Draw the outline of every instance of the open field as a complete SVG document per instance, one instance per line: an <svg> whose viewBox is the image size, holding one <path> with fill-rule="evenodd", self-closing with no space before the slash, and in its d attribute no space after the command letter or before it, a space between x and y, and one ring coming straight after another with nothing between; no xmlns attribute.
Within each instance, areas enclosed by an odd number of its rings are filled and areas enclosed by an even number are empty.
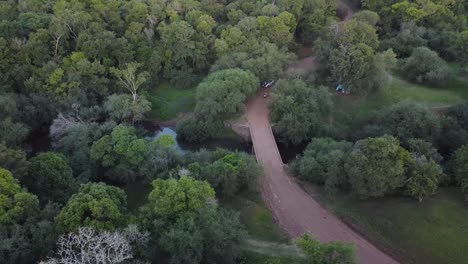
<svg viewBox="0 0 468 264"><path fill-rule="evenodd" d="M468 245L468 212L466 203L458 188L441 188L437 195L420 203L409 198L393 197L363 201L357 200L346 194L341 194L331 197L321 196L322 201L339 216L371 238L398 255L408 259L410 263L438 264L443 263L457 264L468 263L466 252Z"/></svg>
<svg viewBox="0 0 468 264"><path fill-rule="evenodd" d="M333 99L335 107L334 112L334 123L336 127L353 128L356 124L360 124L375 112L381 110L385 107L406 100L423 105L427 106L435 111L444 109L450 106L461 103L468 100L468 79L460 77L449 82L443 87L431 87L410 83L393 76L391 82L381 90L375 93L365 97L360 97L356 95L343 95L340 93L334 93ZM355 129L351 129L351 133Z"/></svg>
<svg viewBox="0 0 468 264"><path fill-rule="evenodd" d="M265 205L257 193L245 193L238 196L233 200L222 203L226 206L239 211L242 223L245 225L249 238L244 248L243 256L239 263L246 264L265 264L269 263L282 264L292 264L301 263L300 250L293 245L275 223L270 211Z"/></svg>
<svg viewBox="0 0 468 264"><path fill-rule="evenodd" d="M195 106L196 101L195 99L196 91L195 87L191 88L181 88L172 86L169 82L163 82L158 86L151 90L144 93L147 99L152 103L152 108L149 117L162 121L170 120L176 117L180 113L189 112L193 110Z"/></svg>
<svg viewBox="0 0 468 264"><path fill-rule="evenodd" d="M343 95L337 93L334 97L337 112L352 112L355 116L364 117L373 111L381 109L383 106L387 106L401 101L408 100L434 108L445 107L456 104L468 99L468 81L460 78L452 80L442 87L431 87L410 83L392 76L392 81L384 88L380 91L366 97L362 97Z"/></svg>

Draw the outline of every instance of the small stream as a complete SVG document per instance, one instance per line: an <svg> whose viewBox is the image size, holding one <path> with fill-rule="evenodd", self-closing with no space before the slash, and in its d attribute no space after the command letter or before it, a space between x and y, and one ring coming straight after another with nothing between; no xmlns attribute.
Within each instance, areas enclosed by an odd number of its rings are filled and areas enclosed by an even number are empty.
<svg viewBox="0 0 468 264"><path fill-rule="evenodd" d="M227 149L233 151L241 151L251 153L252 148L251 144L245 141L241 137L235 138L223 138L207 140L207 141L199 143L189 143L177 140L177 133L173 127L160 127L160 129L156 130L151 134L145 137L146 139L151 140L155 140L163 135L169 135L175 140L176 144L175 148L181 152L192 151L196 151L202 149L214 150L218 148L222 148Z"/></svg>

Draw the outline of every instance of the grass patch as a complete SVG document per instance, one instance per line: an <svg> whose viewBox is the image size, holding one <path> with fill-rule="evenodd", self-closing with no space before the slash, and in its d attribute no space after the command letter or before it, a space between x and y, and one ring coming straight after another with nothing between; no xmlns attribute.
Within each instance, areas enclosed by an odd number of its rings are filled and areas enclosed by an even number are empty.
<svg viewBox="0 0 468 264"><path fill-rule="evenodd" d="M397 103L401 101L407 100L426 105L429 107L444 107L460 103L468 98L468 82L461 79L452 80L442 87L430 87L411 83L394 77L392 82L381 90L369 96L361 98L348 96L344 96L340 94L334 95L335 104L338 111L347 112L351 112L356 115L365 116L374 111L381 109L386 106Z"/></svg>
<svg viewBox="0 0 468 264"><path fill-rule="evenodd" d="M167 82L160 83L160 85L153 89L144 93L145 97L151 102L152 106L151 112L149 113L149 117L163 121L170 120L176 118L179 113L190 112L194 109L196 102L195 96L196 96L196 87L188 88L182 88L176 87Z"/></svg>
<svg viewBox="0 0 468 264"><path fill-rule="evenodd" d="M250 237L260 240L283 243L287 243L288 239L275 223L270 211L265 205L258 194L249 193L236 196L233 200L224 203L225 206L236 210L240 212L241 221L245 226Z"/></svg>
<svg viewBox="0 0 468 264"><path fill-rule="evenodd" d="M465 253L468 245L468 209L461 193L458 188L442 188L437 195L420 203L411 199L393 197L363 201L357 200L347 195L337 195L333 197L321 196L325 203L338 215L361 230L373 239L397 254L406 258L412 263L422 263L431 264L448 263L457 264L468 263L468 257Z"/></svg>
<svg viewBox="0 0 468 264"><path fill-rule="evenodd" d="M461 78L453 79L442 87L431 87L415 84L393 77L393 81L381 90L373 94L366 97L350 96L344 96L340 94L336 94L333 98L336 108L336 119L349 118L350 115L353 120L360 120L368 117L372 112L377 111L387 106L397 103L401 101L408 100L425 105L431 108L441 108L460 103L468 99L468 81Z"/></svg>
<svg viewBox="0 0 468 264"><path fill-rule="evenodd" d="M245 251L243 255L241 260L238 262L241 264L294 264L303 263L302 259L298 257L284 256L272 256L259 253L251 251Z"/></svg>

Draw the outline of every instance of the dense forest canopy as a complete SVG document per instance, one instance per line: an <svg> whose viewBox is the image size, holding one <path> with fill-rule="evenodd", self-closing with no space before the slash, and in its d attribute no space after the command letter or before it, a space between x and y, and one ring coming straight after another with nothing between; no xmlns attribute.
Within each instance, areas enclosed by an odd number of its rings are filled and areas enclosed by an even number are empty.
<svg viewBox="0 0 468 264"><path fill-rule="evenodd" d="M147 94L164 82L181 90L196 87L196 103L192 114L178 123L179 140L195 142L215 137L223 130L223 122L240 114L246 100L255 94L264 80L277 80L270 105L273 130L280 141L287 145L308 145L292 164L292 171L302 179L324 185L327 192L348 191L362 199L399 194L422 200L434 194L440 184L460 186L468 194L468 104L460 104L436 113L427 107L403 101L357 120L345 115L345 120L334 120L335 108L332 91L338 84L358 98L366 98L383 90L393 77L443 90L448 81L468 77L468 2L463 0L356 0L349 3L319 0L0 0L0 263L71 263L80 256L69 253L79 248L90 264L103 257L103 263L241 263L247 235L238 213L223 205L244 192L256 191L261 170L252 156L242 152L222 150L179 153L174 147L174 139L162 136L155 140L145 138L140 125L154 108ZM296 243L304 252L301 263L355 263L354 247L339 243L320 243L305 235ZM120 187L135 182L152 183L145 203L138 208L130 208L127 195ZM314 55L315 69L287 69L299 56L301 46ZM42 149L35 145L49 141Z"/></svg>

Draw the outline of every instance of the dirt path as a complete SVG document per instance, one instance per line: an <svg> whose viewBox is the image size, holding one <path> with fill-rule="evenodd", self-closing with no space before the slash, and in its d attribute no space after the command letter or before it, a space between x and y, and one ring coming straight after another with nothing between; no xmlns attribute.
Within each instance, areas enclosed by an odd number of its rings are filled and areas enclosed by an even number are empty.
<svg viewBox="0 0 468 264"><path fill-rule="evenodd" d="M351 242L357 246L357 255L360 264L394 264L398 263L373 245L342 222L335 216L324 208L312 197L303 190L292 178L287 175L272 132L269 121L269 111L267 107L267 99L263 98L263 90L257 96L248 102L246 114L250 129L255 152L258 161L264 169L264 177L262 180L262 196L265 202L272 212L276 220L282 229L293 238L309 233L315 237L322 241L330 241L337 240Z"/></svg>

